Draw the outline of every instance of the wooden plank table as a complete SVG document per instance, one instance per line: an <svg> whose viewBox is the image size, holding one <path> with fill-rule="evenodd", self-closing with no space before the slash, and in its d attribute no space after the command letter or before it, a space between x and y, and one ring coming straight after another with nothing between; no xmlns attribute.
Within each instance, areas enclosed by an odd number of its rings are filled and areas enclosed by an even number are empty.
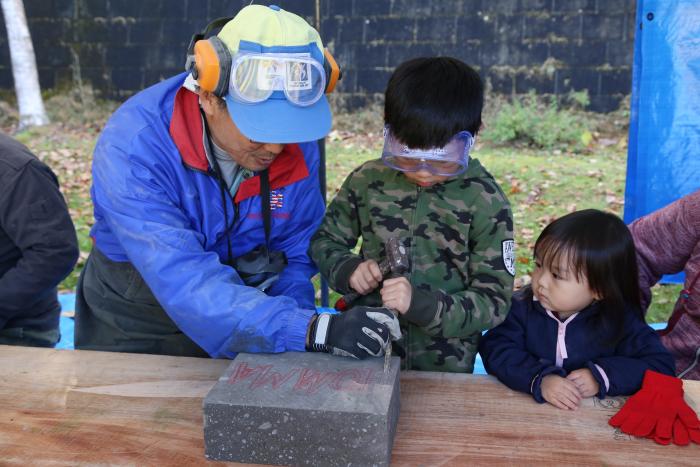
<svg viewBox="0 0 700 467"><path fill-rule="evenodd" d="M161 356L0 346L0 465L222 465L204 459L202 425L202 399L230 361ZM536 464L699 465L700 446L659 446L649 440L632 438L609 427L606 420L618 410L623 398L587 399L578 411L570 412L535 403L530 396L513 392L489 376L404 372L401 377L401 413L391 461L396 465ZM685 382L686 398L696 411L700 406L700 382Z"/></svg>

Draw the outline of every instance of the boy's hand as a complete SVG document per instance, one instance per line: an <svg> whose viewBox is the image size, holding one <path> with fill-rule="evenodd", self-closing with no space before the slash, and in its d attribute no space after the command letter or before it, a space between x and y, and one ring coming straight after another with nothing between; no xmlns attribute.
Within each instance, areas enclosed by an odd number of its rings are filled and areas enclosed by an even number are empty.
<svg viewBox="0 0 700 467"><path fill-rule="evenodd" d="M598 382L595 379L591 371L587 367L570 372L566 379L574 383L582 397L591 397L597 395L600 389Z"/></svg>
<svg viewBox="0 0 700 467"><path fill-rule="evenodd" d="M572 381L557 375L546 375L541 382L541 390L543 398L548 402L561 409L568 410L576 410L581 402L581 395L576 385Z"/></svg>
<svg viewBox="0 0 700 467"><path fill-rule="evenodd" d="M349 279L349 286L358 293L365 295L376 289L383 278L379 267L376 261L370 259L360 263L356 269L354 270Z"/></svg>
<svg viewBox="0 0 700 467"><path fill-rule="evenodd" d="M412 286L405 277L399 277L385 280L382 288L380 292L382 298L383 306L387 308L395 310L401 314L405 314L408 310L412 299Z"/></svg>

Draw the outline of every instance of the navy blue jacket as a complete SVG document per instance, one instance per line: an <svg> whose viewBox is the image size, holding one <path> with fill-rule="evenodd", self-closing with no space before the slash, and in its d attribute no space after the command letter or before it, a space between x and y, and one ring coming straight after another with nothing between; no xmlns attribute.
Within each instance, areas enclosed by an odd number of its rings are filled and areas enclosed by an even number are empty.
<svg viewBox="0 0 700 467"><path fill-rule="evenodd" d="M640 389L645 370L649 369L669 375L674 375L674 360L662 344L656 332L629 310L624 327L624 336L614 345L605 345L606 332L601 330L595 319L600 307L594 303L562 322L537 302L522 293L513 298L511 309L503 323L487 332L480 344L480 350L486 370L512 389L532 394L537 402L543 402L540 386L543 377L553 373L564 377L572 371L583 368L589 368L600 387L598 397L632 394Z"/></svg>
<svg viewBox="0 0 700 467"><path fill-rule="evenodd" d="M13 329L18 328L45 331L58 328L60 311L56 287L71 271L79 255L76 233L65 202L59 190L58 181L51 169L36 158L24 145L0 133L0 329Z"/></svg>

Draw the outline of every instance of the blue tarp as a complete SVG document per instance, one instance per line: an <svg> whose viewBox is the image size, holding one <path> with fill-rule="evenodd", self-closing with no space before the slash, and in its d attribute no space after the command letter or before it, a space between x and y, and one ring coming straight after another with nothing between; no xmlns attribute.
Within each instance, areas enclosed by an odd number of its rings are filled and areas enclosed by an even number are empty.
<svg viewBox="0 0 700 467"><path fill-rule="evenodd" d="M75 302L75 294L59 294L59 299L62 309L62 315L60 321L60 325L61 339L56 346L57 349L74 349L74 321L71 315L74 310ZM486 374L480 355L477 355L474 370L474 374ZM335 309L321 307L317 307L317 312L325 312L336 313Z"/></svg>
<svg viewBox="0 0 700 467"><path fill-rule="evenodd" d="M62 314L60 320L60 325L61 339L56 346L57 349L74 349L74 320L72 316L75 306L75 293L68 294L59 294L59 299L62 309ZM474 374L486 374L480 355L477 355L474 368ZM336 313L335 309L324 307L317 307L317 312L323 312Z"/></svg>
<svg viewBox="0 0 700 467"><path fill-rule="evenodd" d="M74 349L74 344L73 338L74 334L74 322L73 318L66 315L74 310L75 300L75 294L60 294L59 298L62 308L62 312L67 314L62 314L60 321L61 340L56 346L57 349ZM474 369L474 374L486 374L480 354L477 354ZM335 309L321 307L317 307L318 312L326 312L335 313ZM665 323L650 324L655 329L661 329L665 327Z"/></svg>
<svg viewBox="0 0 700 467"><path fill-rule="evenodd" d="M628 158L624 220L628 223L637 218L654 211L700 188L700 0L637 0L637 14L635 42ZM665 279L679 283L681 275Z"/></svg>
<svg viewBox="0 0 700 467"><path fill-rule="evenodd" d="M59 326L61 337L56 346L57 349L74 349L74 321L72 314L75 308L75 296L74 292L69 294L59 294L58 296L62 311L60 319Z"/></svg>

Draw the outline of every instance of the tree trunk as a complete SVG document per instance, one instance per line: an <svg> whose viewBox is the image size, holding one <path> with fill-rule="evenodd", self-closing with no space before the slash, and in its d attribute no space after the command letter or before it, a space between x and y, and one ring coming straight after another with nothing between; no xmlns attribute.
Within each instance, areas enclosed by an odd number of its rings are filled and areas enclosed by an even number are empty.
<svg viewBox="0 0 700 467"><path fill-rule="evenodd" d="M49 120L46 114L40 90L35 56L31 38L27 24L23 0L0 0L5 21L12 66L13 75L20 116L19 129L24 129L28 127L47 124Z"/></svg>

